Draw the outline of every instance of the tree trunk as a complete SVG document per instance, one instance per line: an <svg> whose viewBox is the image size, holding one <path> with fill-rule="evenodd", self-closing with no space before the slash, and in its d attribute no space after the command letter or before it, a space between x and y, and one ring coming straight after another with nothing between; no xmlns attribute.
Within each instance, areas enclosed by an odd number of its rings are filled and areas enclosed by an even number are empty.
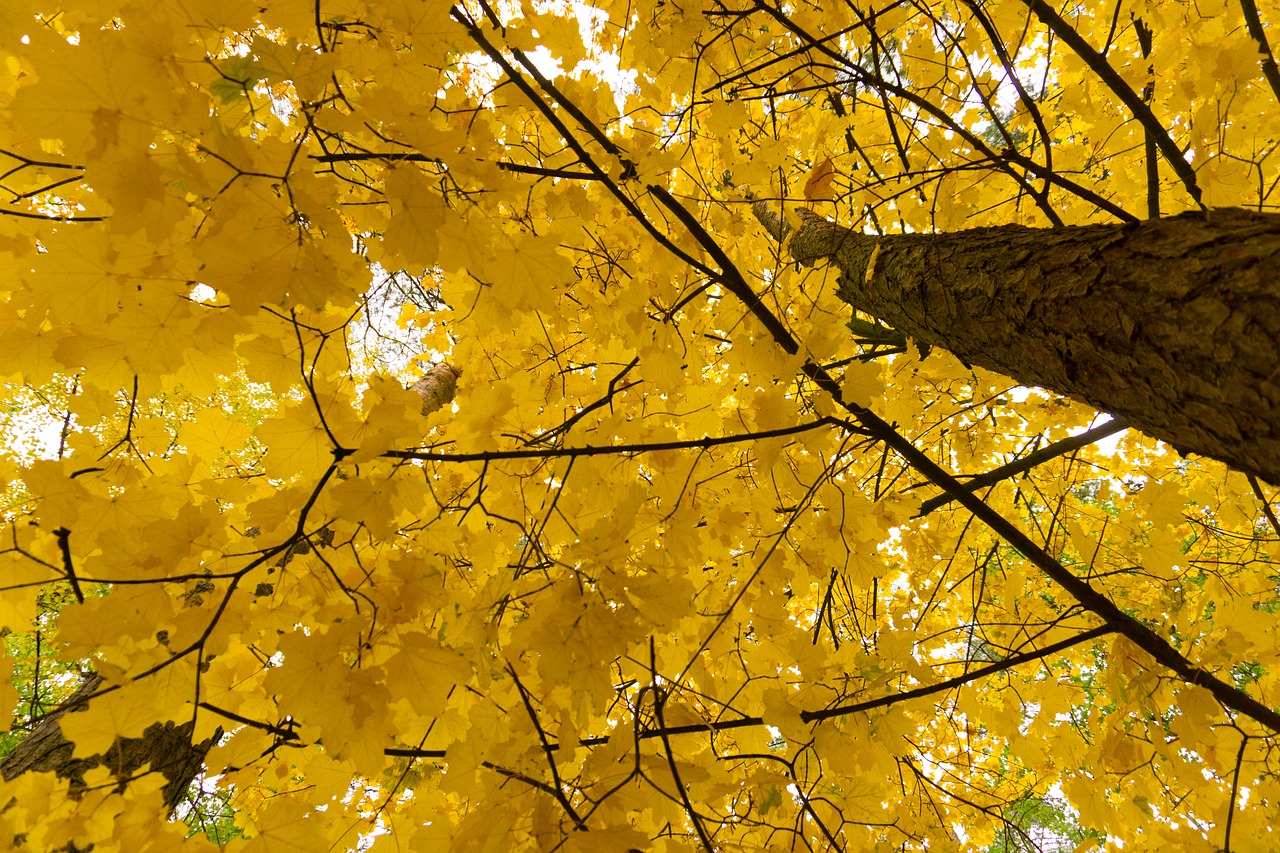
<svg viewBox="0 0 1280 853"><path fill-rule="evenodd" d="M1128 224L1039 229L1011 225L943 234L878 237L861 234L801 210L801 226L788 245L793 258L806 265L827 258L839 269L838 292L843 300L924 345L944 348L962 360L1090 404L1173 446L1178 452L1203 454L1280 485L1280 215L1220 209ZM760 200L753 206L758 219L779 239L787 228Z"/></svg>
<svg viewBox="0 0 1280 853"><path fill-rule="evenodd" d="M191 744L192 724L157 723L147 728L140 738L121 739L104 755L78 759L72 757L74 745L63 737L58 722L64 713L82 711L87 708L87 700L101 683L101 677L95 674L86 679L71 698L56 710L42 718L32 731L0 764L0 772L6 781L26 772L56 772L58 776L71 780L73 793L82 784L85 772L99 765L111 767L122 789L139 768L150 765L151 771L162 773L167 781L163 792L168 812L175 808L202 767L204 757L213 743L212 739L201 744Z"/></svg>

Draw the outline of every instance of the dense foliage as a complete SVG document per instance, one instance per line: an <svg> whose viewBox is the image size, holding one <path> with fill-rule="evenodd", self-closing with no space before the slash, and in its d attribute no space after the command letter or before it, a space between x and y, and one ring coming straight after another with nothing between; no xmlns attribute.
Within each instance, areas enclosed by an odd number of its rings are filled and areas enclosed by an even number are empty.
<svg viewBox="0 0 1280 853"><path fill-rule="evenodd" d="M172 720L208 751L190 799L169 815L158 772L19 773L4 784L0 837L24 849L169 850L194 828L231 850L1090 850L1271 850L1280 808L1277 522L1275 488L1208 459L1186 458L1078 403L901 339L838 300L830 267L799 268L751 212L756 198L796 225L799 205L871 234L1132 221L1209 205L1271 210L1280 173L1280 74L1267 46L1280 6L1253 2L975 0L522 2L407 0L5 0L0 6L0 335L4 438L0 624L8 634L0 704L15 711L8 750L86 682L93 698L55 723L83 758Z"/></svg>

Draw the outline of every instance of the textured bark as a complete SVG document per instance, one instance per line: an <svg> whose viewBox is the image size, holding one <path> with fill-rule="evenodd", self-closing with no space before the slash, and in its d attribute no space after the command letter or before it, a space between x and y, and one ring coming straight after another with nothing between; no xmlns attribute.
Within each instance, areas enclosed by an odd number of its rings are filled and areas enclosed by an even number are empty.
<svg viewBox="0 0 1280 853"><path fill-rule="evenodd" d="M444 362L433 365L424 376L413 385L412 389L420 395L423 401L421 410L424 417L441 408L452 401L456 393L457 381L462 374L462 370Z"/></svg>
<svg viewBox="0 0 1280 853"><path fill-rule="evenodd" d="M57 710L43 717L31 733L0 764L0 771L6 781L26 772L55 772L60 777L71 780L73 788L83 785L84 773L99 765L110 767L123 788L140 768L150 764L151 771L162 773L166 779L164 797L167 810L171 811L180 801L202 766L203 760L213 741L196 744L191 743L192 724L157 723L146 729L140 738L121 739L104 755L78 759L72 757L74 746L63 737L58 721L65 713L83 711L87 706L87 699L101 683L101 677L93 674L82 683L75 694Z"/></svg>
<svg viewBox="0 0 1280 853"><path fill-rule="evenodd" d="M841 299L925 345L946 349L962 360L1068 396L1125 419L1129 425L1172 445L1179 452L1205 455L1280 485L1280 215L1220 209L1128 224L1041 229L1007 226L931 235L867 236L801 211L801 226L788 243L793 258L808 265L827 258L839 269L838 290ZM764 202L755 202L755 214L776 238L786 229Z"/></svg>

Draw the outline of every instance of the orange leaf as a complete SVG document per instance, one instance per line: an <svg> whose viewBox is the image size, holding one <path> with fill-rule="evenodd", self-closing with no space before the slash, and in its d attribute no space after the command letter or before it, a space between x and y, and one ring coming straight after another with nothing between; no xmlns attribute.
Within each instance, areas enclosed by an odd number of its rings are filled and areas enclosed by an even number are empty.
<svg viewBox="0 0 1280 853"><path fill-rule="evenodd" d="M814 168L806 182L804 189L804 197L809 202L825 200L833 201L835 197L833 184L837 173L830 158L826 158Z"/></svg>

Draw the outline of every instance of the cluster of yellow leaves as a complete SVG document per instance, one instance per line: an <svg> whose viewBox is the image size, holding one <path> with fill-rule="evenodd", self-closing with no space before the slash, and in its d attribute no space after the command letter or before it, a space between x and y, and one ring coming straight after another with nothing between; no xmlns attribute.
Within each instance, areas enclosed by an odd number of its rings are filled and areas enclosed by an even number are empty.
<svg viewBox="0 0 1280 853"><path fill-rule="evenodd" d="M1095 424L1094 412L933 353L870 359L850 338L830 272L794 270L751 218L746 193L797 196L884 231L1104 220L1147 210L1146 133L1107 84L1020 2L883 4L873 8L694 3L505 4L362 0L145 4L123 0L8 0L0 15L0 341L6 433L0 627L28 632L56 589L76 599L57 613L59 656L99 672L113 688L61 723L82 758L164 720L190 722L246 836L229 849L585 850L968 849L1051 831L1019 821L1022 805L1060 801L1058 837L1143 848L1217 849L1229 824L1237 849L1268 849L1280 791L1268 733L1111 636L1068 642L1098 623L970 514L951 506L916 516L936 488L845 420L830 393L799 374L805 363L844 366L844 400L872 408L948 469L974 475ZM1125 434L1118 447L1075 451L991 488L987 501L1189 657L1270 705L1276 705L1275 530L1245 479ZM1114 10L1085 2L1070 20L1174 133L1207 203L1265 205L1278 104L1235 7L1150 1L1134 12L1155 37L1148 56L1126 9L1103 46L1093 25ZM118 789L100 769L84 794L46 773L7 782L0 837L39 851L66 844L158 851L181 843L150 776ZM424 419L405 378L365 374L352 344L358 330L405 335L462 370L455 402ZM410 272L440 307L423 315L364 299L377 270ZM734 263L801 348L788 353L712 273ZM1167 212L1193 206L1192 187L1164 161L1156 178Z"/></svg>

